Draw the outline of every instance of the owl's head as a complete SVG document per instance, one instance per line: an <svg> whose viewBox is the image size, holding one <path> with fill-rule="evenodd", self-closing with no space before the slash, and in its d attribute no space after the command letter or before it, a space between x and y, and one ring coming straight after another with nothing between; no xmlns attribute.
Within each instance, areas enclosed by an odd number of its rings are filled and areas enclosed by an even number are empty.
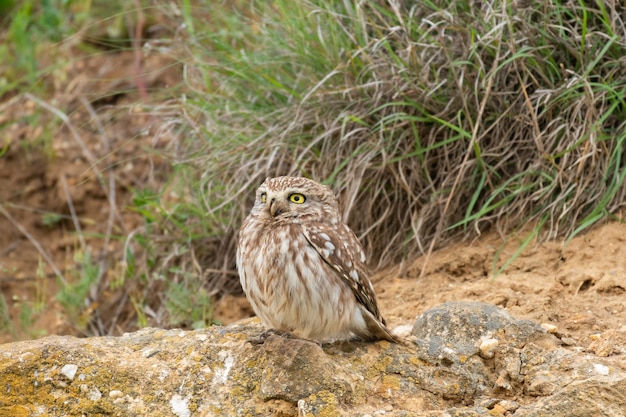
<svg viewBox="0 0 626 417"><path fill-rule="evenodd" d="M255 204L252 210L252 214L263 217L269 220L281 222L289 222L314 219L327 221L331 223L340 222L340 217L337 200L330 188L307 178L282 176L273 178L267 178L257 190Z"/></svg>

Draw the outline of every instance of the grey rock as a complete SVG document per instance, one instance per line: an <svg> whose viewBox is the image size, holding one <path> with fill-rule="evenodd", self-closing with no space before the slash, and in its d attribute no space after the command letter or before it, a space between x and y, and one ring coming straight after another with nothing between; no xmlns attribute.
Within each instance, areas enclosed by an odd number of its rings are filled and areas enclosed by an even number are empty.
<svg viewBox="0 0 626 417"><path fill-rule="evenodd" d="M462 362L467 358L479 353L482 340L493 339L506 340L511 347L516 348L537 337L543 337L548 334L539 324L526 320L516 320L505 310L490 304L475 302L448 302L429 310L418 317L413 327L412 334L416 336L418 352L423 359L433 363L449 364Z"/></svg>

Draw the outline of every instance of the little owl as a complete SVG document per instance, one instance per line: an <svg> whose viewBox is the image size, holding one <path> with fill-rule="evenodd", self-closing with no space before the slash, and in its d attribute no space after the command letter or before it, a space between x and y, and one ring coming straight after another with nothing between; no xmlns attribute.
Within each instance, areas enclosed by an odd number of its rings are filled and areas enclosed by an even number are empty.
<svg viewBox="0 0 626 417"><path fill-rule="evenodd" d="M237 250L237 265L243 289L255 312L267 327L276 331L290 333L298 337L320 341L356 337L369 341L382 339L394 342L399 341L387 327L378 307L363 248L355 234L341 219L336 198L329 188L309 179L298 177L267 178L257 191L254 206L240 229Z"/></svg>

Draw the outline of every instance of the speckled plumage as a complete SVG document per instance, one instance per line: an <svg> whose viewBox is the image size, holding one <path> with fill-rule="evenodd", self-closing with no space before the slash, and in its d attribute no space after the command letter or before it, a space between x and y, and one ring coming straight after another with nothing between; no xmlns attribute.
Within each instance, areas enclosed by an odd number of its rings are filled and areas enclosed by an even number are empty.
<svg viewBox="0 0 626 417"><path fill-rule="evenodd" d="M321 341L358 337L364 340L383 339L396 342L379 310L362 246L352 230L343 222L339 213L337 199L329 188L309 179L298 177L269 178L257 189L254 207L240 228L237 251L237 265L243 289L254 310L266 326L275 330L289 332L299 337Z"/></svg>

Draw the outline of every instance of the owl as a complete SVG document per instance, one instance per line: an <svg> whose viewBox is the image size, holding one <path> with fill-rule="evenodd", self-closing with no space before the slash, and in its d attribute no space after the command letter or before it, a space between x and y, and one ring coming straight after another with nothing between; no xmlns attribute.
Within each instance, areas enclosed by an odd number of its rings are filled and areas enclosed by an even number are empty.
<svg viewBox="0 0 626 417"><path fill-rule="evenodd" d="M337 200L330 188L306 178L284 176L267 179L257 190L254 206L239 230L237 250L237 266L242 287L257 316L271 329L318 342L354 338L369 341L384 339L393 342L399 341L387 327L378 307L363 248L355 234L341 219Z"/></svg>

